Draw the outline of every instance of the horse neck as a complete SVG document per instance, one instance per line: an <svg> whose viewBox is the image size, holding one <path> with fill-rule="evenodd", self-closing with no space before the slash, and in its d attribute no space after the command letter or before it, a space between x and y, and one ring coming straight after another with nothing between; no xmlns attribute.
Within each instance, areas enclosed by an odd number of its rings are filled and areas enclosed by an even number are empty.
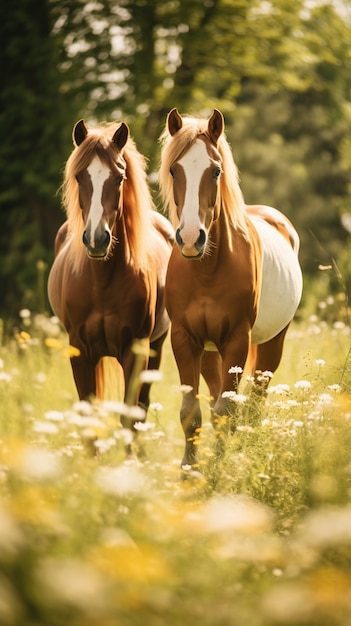
<svg viewBox="0 0 351 626"><path fill-rule="evenodd" d="M112 229L112 234L114 238L113 248L106 260L98 261L92 259L90 265L91 267L92 277L98 286L104 287L109 281L111 276L117 271L115 270L121 271L128 266L127 251L127 240L124 221L123 217L119 217Z"/></svg>
<svg viewBox="0 0 351 626"><path fill-rule="evenodd" d="M218 217L214 221L211 226L209 237L211 242L210 257L213 263L220 262L223 256L229 252L233 247L233 233L234 229L222 208L219 211Z"/></svg>

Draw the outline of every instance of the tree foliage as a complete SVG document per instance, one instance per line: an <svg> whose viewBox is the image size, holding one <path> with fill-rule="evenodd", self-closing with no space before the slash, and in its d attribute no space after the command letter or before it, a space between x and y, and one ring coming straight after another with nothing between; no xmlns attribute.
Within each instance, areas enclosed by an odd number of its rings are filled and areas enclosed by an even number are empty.
<svg viewBox="0 0 351 626"><path fill-rule="evenodd" d="M0 288L3 297L2 310L16 311L24 305L38 308L37 261L51 263L55 229L64 218L57 193L61 180L63 165L71 150L71 129L78 117L85 117L88 123L123 118L129 125L140 150L148 157L150 174L157 170L159 155L158 141L168 110L176 105L181 112L208 115L213 107L220 108L225 115L227 132L241 173L243 191L248 202L272 204L286 212L293 220L302 235L301 259L306 273L315 274L319 264L338 257L347 236L341 225L340 215L350 212L351 132L350 92L351 88L351 17L342 1L271 0L133 0L13 0L0 6L2 81L0 119L3 140L0 146L0 211L2 223L1 240Z"/></svg>

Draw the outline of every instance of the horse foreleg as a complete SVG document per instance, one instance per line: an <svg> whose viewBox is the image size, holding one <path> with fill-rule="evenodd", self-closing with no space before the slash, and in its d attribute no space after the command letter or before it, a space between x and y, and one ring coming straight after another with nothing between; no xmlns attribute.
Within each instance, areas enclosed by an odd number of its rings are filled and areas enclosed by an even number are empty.
<svg viewBox="0 0 351 626"><path fill-rule="evenodd" d="M92 396L96 396L96 379L95 372L96 362L87 357L82 352L77 356L71 357L71 365L74 379L78 394L80 400L91 400Z"/></svg>
<svg viewBox="0 0 351 626"><path fill-rule="evenodd" d="M160 366L161 359L162 353L162 348L168 332L167 330L163 335L154 341L150 345L150 356L148 364L148 370L158 370ZM150 390L152 382L147 382L142 385L140 392L139 401L139 405L147 411L150 401Z"/></svg>
<svg viewBox="0 0 351 626"><path fill-rule="evenodd" d="M192 388L188 391L184 389L183 394L183 398L180 413L180 418L185 438L185 450L183 459L181 464L182 468L194 467L197 464L196 453L198 439L202 421L200 405L198 395L201 358L202 350L196 346L184 329L180 327L176 328L172 326L171 338L172 346L179 373L181 385Z"/></svg>
<svg viewBox="0 0 351 626"><path fill-rule="evenodd" d="M147 368L149 356L149 341L145 339L146 340L139 340L125 349L121 365L124 373L125 391L124 400L126 405L130 407L137 406L139 402L140 392L142 384L140 377L141 372ZM132 428L135 420L134 420L122 415L121 419L122 425L128 427Z"/></svg>
<svg viewBox="0 0 351 626"><path fill-rule="evenodd" d="M221 391L222 371L222 360L219 353L215 351L205 351L203 354L201 364L201 373L209 389L210 395L210 405L213 407L217 400Z"/></svg>

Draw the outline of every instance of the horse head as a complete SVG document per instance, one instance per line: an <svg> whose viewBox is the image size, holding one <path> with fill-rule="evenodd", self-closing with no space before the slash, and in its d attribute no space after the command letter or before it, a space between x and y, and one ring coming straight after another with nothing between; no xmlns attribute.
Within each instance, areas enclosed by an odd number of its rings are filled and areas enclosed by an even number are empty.
<svg viewBox="0 0 351 626"><path fill-rule="evenodd" d="M173 179L173 196L179 222L176 232L176 241L184 257L191 259L198 259L203 256L208 246L208 235L218 209L219 183L222 171L222 161L218 146L218 141L224 130L224 121L221 112L215 109L209 119L205 128L199 129L194 139L187 144L180 154L171 164L169 171ZM169 113L167 119L167 129L175 142L185 126L185 132L187 120L182 118L175 107Z"/></svg>
<svg viewBox="0 0 351 626"><path fill-rule="evenodd" d="M76 148L82 151L81 167L75 176L78 186L78 198L84 224L84 230L82 239L89 257L96 259L103 259L108 256L112 241L112 230L121 208L123 182L126 175L126 163L123 157L123 149L129 137L129 128L123 121L107 143L103 135L98 142L89 142L89 132L83 120L79 120L73 128L73 140Z"/></svg>

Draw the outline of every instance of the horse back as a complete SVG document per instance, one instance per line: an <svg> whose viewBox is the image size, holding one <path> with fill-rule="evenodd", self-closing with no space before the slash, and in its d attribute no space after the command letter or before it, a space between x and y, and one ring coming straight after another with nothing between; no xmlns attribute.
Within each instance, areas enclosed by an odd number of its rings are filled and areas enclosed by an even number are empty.
<svg viewBox="0 0 351 626"><path fill-rule="evenodd" d="M261 219L277 230L290 244L297 254L300 244L298 235L294 227L288 218L283 213L272 207L264 205L246 205L246 212L249 218L257 219Z"/></svg>

